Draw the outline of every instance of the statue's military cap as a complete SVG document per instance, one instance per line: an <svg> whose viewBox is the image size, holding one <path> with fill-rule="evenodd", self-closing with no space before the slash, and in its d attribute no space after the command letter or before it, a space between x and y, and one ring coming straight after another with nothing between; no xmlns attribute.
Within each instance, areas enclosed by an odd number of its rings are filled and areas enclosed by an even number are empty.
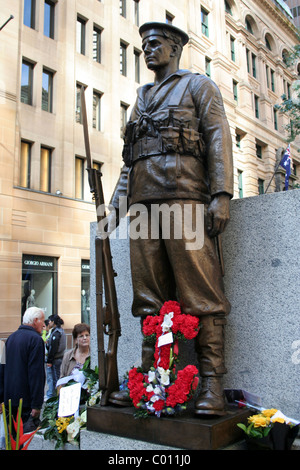
<svg viewBox="0 0 300 470"><path fill-rule="evenodd" d="M151 35L158 35L172 39L177 43L179 43L183 46L188 43L189 39L188 35L185 32L171 24L166 23L154 22L147 22L142 25L139 29L140 36L144 39Z"/></svg>

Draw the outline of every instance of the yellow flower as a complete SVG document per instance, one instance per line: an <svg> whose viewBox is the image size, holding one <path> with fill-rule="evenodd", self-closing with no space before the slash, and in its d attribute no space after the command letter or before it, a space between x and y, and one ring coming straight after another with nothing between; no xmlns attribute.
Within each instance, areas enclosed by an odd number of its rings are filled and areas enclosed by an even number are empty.
<svg viewBox="0 0 300 470"><path fill-rule="evenodd" d="M276 409L266 409L262 411L263 416L269 417L271 418L278 410Z"/></svg>
<svg viewBox="0 0 300 470"><path fill-rule="evenodd" d="M59 433L62 433L67 427L70 421L70 418L58 418L56 421L56 426L58 430Z"/></svg>
<svg viewBox="0 0 300 470"><path fill-rule="evenodd" d="M284 418L278 417L276 419L275 417L272 421L273 423L276 422L281 423L285 423L285 422Z"/></svg>
<svg viewBox="0 0 300 470"><path fill-rule="evenodd" d="M254 415L248 418L249 422L254 424L254 428L261 427L265 427L269 425L270 423L270 418L266 417L261 414L257 414L259 415Z"/></svg>

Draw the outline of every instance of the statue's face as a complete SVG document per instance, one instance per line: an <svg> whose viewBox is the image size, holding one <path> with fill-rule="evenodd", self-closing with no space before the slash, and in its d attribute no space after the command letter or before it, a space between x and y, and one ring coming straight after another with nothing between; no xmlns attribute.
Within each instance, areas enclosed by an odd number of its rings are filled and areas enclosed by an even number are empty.
<svg viewBox="0 0 300 470"><path fill-rule="evenodd" d="M147 67L151 70L156 70L163 67L168 65L174 56L174 52L172 47L172 43L167 39L161 36L156 35L152 35L145 38L142 43L142 48L144 52L144 56Z"/></svg>

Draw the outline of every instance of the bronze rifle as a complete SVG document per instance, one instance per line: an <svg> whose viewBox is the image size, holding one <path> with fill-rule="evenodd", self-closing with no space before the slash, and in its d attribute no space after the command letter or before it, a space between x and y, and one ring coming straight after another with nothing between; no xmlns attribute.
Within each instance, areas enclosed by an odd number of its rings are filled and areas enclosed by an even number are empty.
<svg viewBox="0 0 300 470"><path fill-rule="evenodd" d="M96 307L97 329L98 358L99 378L99 388L102 392L101 405L107 405L111 393L119 390L119 383L117 361L117 357L118 339L121 334L120 316L118 310L116 289L114 279L116 275L113 269L109 237L107 233L96 237L95 242L96 264ZM88 178L91 192L95 201L97 218L97 224L99 228L105 217L103 190L100 171L92 167L91 155L89 142L88 127L84 88L82 85L81 90L81 105L88 174ZM105 353L104 334L108 334L108 342L107 351ZM103 285L104 287L105 307L103 307Z"/></svg>

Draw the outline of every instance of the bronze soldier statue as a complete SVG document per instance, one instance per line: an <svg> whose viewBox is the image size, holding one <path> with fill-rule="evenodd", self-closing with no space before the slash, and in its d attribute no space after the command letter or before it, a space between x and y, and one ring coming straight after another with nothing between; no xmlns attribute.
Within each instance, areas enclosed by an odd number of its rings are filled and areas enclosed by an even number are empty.
<svg viewBox="0 0 300 470"><path fill-rule="evenodd" d="M145 204L150 215L152 203L189 204L195 212L197 204L205 204L205 225L204 244L201 249L186 250L184 239L152 239L147 237L130 240L133 293L132 314L142 320L147 316L158 312L165 301L179 300L183 313L199 316L202 326L195 341L202 383L201 392L194 403L196 415L209 414L222 414L224 407L222 377L226 370L224 360L224 327L230 304L224 294L222 273L216 249L215 238L224 230L229 219L229 202L233 194L232 141L220 91L214 82L206 76L179 69L179 65L182 49L189 39L186 33L170 24L151 22L140 26L145 61L148 68L154 72L154 83L147 84L138 89L138 96L125 132L123 156L124 164L111 201L118 214L119 197L127 195L129 207L137 202ZM154 350L143 342L142 351L142 365L146 373L152 363ZM115 398L117 403L121 394L117 392Z"/></svg>

